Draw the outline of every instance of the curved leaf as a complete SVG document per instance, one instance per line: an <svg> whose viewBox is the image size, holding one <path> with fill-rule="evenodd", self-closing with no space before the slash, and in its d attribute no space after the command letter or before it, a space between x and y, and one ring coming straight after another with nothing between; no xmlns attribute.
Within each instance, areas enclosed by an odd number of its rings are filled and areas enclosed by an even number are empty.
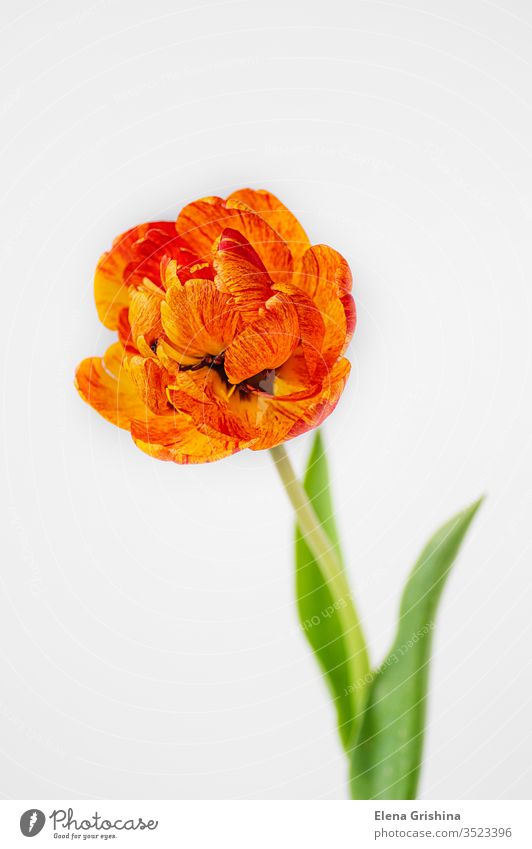
<svg viewBox="0 0 532 849"><path fill-rule="evenodd" d="M303 630L319 662L332 695L337 712L339 731L343 744L347 745L352 736L355 708L353 687L350 678L348 655L338 610L345 600L333 598L316 561L296 526L295 548L296 562L296 590L298 610ZM334 517L329 480L328 466L321 433L316 431L304 480L304 487L324 530L342 562L338 533Z"/></svg>
<svg viewBox="0 0 532 849"><path fill-rule="evenodd" d="M351 752L351 794L354 799L415 799L421 764L432 633L437 606L446 580L463 539L482 501L479 500L446 523L431 539L418 560L407 582L402 599L398 629L391 651L383 664L377 671L370 687L367 707L356 742Z"/></svg>

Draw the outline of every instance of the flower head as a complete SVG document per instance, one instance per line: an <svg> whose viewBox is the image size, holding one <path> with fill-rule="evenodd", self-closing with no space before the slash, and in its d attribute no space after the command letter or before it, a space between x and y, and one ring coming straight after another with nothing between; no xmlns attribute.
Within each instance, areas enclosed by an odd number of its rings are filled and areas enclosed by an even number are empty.
<svg viewBox="0 0 532 849"><path fill-rule="evenodd" d="M326 245L311 246L303 229L291 212L269 192L243 189L226 198L208 197L185 206L175 222L143 223L121 235L99 261L95 277L95 301L102 324L117 331L118 339L103 356L85 359L76 370L76 386L81 396L109 421L130 431L137 446L152 456L181 463L214 461L244 448L258 450L275 446L320 424L336 406L349 373L349 363L343 356L355 328L355 305L350 293L352 280L348 265L341 255Z"/></svg>

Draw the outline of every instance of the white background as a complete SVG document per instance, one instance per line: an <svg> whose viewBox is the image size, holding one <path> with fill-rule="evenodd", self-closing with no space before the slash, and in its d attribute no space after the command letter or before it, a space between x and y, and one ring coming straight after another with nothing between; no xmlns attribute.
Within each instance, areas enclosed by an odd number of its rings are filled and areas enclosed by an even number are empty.
<svg viewBox="0 0 532 849"><path fill-rule="evenodd" d="M339 407L325 427L344 548L376 662L391 640L401 585L422 543L442 521L483 492L489 493L448 586L436 630L423 798L524 798L530 795L531 424L532 8L525 0L411 0L407 2L193 2L189 0L5 3L2 55L2 269L1 300L4 553L0 579L0 794L16 798L346 798L346 769L327 692L298 626L294 608L290 511L268 454L245 453L213 465L184 468L151 460L79 399L72 384L75 366L84 356L103 352L112 336L98 324L92 297L92 275L97 259L116 234L141 221L174 217L186 201L247 186L270 188L299 215L313 241L332 244L347 257L354 271L359 324L350 352L354 372ZM301 469L309 443L307 436L289 445Z"/></svg>

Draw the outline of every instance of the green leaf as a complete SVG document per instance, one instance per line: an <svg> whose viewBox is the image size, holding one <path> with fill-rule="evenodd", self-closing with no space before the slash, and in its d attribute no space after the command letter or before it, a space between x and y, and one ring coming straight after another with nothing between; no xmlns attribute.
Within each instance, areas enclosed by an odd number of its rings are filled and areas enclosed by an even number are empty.
<svg viewBox="0 0 532 849"><path fill-rule="evenodd" d="M340 736L345 747L352 736L355 714L355 701L350 679L348 649L344 640L342 623L338 613L340 606L345 604L345 600L333 598L320 569L296 526L295 548L296 562L296 590L298 610L303 630L313 650L322 669L336 708ZM324 530L342 562L338 533L335 521L330 490L328 467L321 433L317 430L307 464L304 487Z"/></svg>
<svg viewBox="0 0 532 849"><path fill-rule="evenodd" d="M446 580L464 537L481 503L481 499L448 522L433 536L419 558L407 582L401 602L398 630L389 655L377 671L369 689L368 703L356 742L351 752L351 795L353 799L415 799L421 766L432 636L438 603Z"/></svg>

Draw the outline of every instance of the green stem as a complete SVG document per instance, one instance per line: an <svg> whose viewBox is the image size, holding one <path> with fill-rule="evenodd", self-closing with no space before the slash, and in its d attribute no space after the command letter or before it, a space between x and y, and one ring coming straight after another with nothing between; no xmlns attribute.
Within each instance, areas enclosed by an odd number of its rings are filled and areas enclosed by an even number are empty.
<svg viewBox="0 0 532 849"><path fill-rule="evenodd" d="M350 665L350 677L356 697L357 713L360 718L365 706L365 692L370 679L370 665L365 639L347 579L336 551L325 532L302 484L296 476L284 445L269 449L296 515L297 523L308 547L316 559L334 601L346 601L337 607L338 616L340 617Z"/></svg>

